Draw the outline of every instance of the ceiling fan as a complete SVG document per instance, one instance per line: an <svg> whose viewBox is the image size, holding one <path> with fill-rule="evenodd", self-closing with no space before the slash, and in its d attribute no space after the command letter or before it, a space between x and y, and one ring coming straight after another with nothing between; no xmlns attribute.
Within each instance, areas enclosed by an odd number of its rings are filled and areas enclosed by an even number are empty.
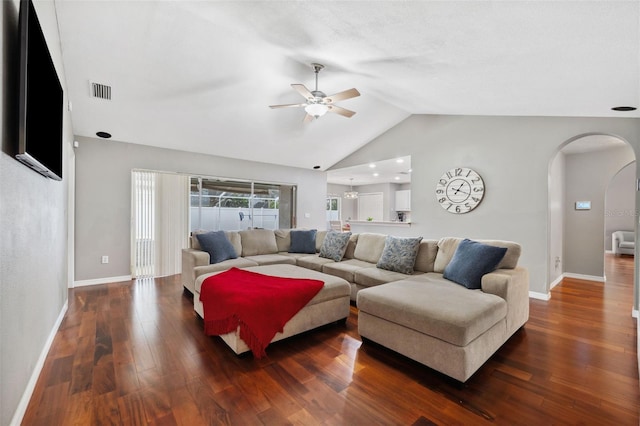
<svg viewBox="0 0 640 426"><path fill-rule="evenodd" d="M318 74L325 66L317 63L312 63L311 65L315 73L315 91L310 91L302 84L291 84L291 86L307 100L306 103L277 105L271 105L270 108L278 108L303 107L307 113L303 121L309 122L322 116L328 112L336 113L345 117L349 118L353 116L355 112L341 107L334 104L334 102L348 99L360 96L360 93L354 88L337 93L331 96L327 96L324 92L318 90Z"/></svg>

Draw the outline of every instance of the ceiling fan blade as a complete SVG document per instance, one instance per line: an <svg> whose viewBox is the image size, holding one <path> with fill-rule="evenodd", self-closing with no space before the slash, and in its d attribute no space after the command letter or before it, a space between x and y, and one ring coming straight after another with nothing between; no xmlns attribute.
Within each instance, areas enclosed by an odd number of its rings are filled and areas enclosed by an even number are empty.
<svg viewBox="0 0 640 426"><path fill-rule="evenodd" d="M315 98L311 92L302 84L291 84L292 89L293 88L304 97L309 100L314 100Z"/></svg>
<svg viewBox="0 0 640 426"><path fill-rule="evenodd" d="M332 103L338 101L349 99L359 96L360 96L360 94L357 89L353 88L352 89L346 90L327 97L322 100L326 103Z"/></svg>
<svg viewBox="0 0 640 426"><path fill-rule="evenodd" d="M304 123L309 123L313 121L315 117L307 113L303 120Z"/></svg>
<svg viewBox="0 0 640 426"><path fill-rule="evenodd" d="M352 117L356 112L347 109L334 105L329 105L328 108L329 106L328 112L336 113L340 115L344 116L348 118Z"/></svg>
<svg viewBox="0 0 640 426"><path fill-rule="evenodd" d="M301 103L303 104L291 104L273 105L268 106L273 109L278 108L300 107L304 107L308 105L305 103Z"/></svg>

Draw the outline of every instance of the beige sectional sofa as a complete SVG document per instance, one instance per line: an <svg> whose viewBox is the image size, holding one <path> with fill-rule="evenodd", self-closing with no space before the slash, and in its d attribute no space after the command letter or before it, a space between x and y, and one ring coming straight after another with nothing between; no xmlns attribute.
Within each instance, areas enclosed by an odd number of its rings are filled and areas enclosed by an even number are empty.
<svg viewBox="0 0 640 426"><path fill-rule="evenodd" d="M240 257L209 265L209 254L198 249L197 240L192 242L193 248L183 250L183 285L193 293L207 275L235 266L241 268L262 265L289 264L342 278L351 285L350 299L358 305L358 330L363 338L376 342L460 381L464 382L514 333L527 322L529 313L528 286L528 270L517 266L521 248L514 242L491 240L480 240L483 244L506 248L506 252L497 269L483 276L481 289L471 290L444 278L443 273L455 254L461 238L423 239L420 243L415 260L413 273L409 274L378 268L377 263L385 248L386 235L369 233L351 235L343 260L337 262L314 254L288 253L291 242L289 230L249 230L225 233ZM326 232L318 230L316 238L316 251L320 251Z"/></svg>

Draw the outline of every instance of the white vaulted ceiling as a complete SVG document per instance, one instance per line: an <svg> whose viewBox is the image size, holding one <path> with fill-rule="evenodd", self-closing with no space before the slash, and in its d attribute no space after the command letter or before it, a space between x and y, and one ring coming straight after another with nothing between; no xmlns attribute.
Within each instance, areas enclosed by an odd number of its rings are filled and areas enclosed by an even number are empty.
<svg viewBox="0 0 640 426"><path fill-rule="evenodd" d="M323 171L412 114L443 114L525 116L639 117L638 111L623 113L610 111L611 106L640 104L640 1L369 1L345 2L323 1L87 1L55 0L75 135L94 137L97 130L110 132L115 140L307 168L319 165ZM327 66L320 74L319 88L329 95L355 86L362 96L337 103L358 113L350 120L331 113L309 124L303 124L303 109L268 109L269 105L304 101L289 85L300 82L313 89L312 61ZM112 86L112 101L90 98L89 80Z"/></svg>

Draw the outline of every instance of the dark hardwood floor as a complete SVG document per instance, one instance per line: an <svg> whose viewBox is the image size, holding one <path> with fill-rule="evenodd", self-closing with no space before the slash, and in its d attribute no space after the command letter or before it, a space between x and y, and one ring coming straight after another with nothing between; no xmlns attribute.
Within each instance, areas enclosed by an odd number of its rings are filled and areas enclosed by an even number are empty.
<svg viewBox="0 0 640 426"><path fill-rule="evenodd" d="M187 425L214 424L250 425L254 424L349 425L390 424L409 425L492 424L525 425L558 424L638 425L640 404L635 320L631 316L633 285L633 257L607 257L607 284L567 279L553 289L551 301L531 300L531 319L464 385L372 343L362 343L357 331L357 310L353 307L346 325L332 325L269 346L267 358L257 361L250 356L236 357L219 338L204 337L201 321L194 315L191 298L183 293L178 276L71 289L69 293L69 309L52 346L22 424L31 425L174 424Z"/></svg>

